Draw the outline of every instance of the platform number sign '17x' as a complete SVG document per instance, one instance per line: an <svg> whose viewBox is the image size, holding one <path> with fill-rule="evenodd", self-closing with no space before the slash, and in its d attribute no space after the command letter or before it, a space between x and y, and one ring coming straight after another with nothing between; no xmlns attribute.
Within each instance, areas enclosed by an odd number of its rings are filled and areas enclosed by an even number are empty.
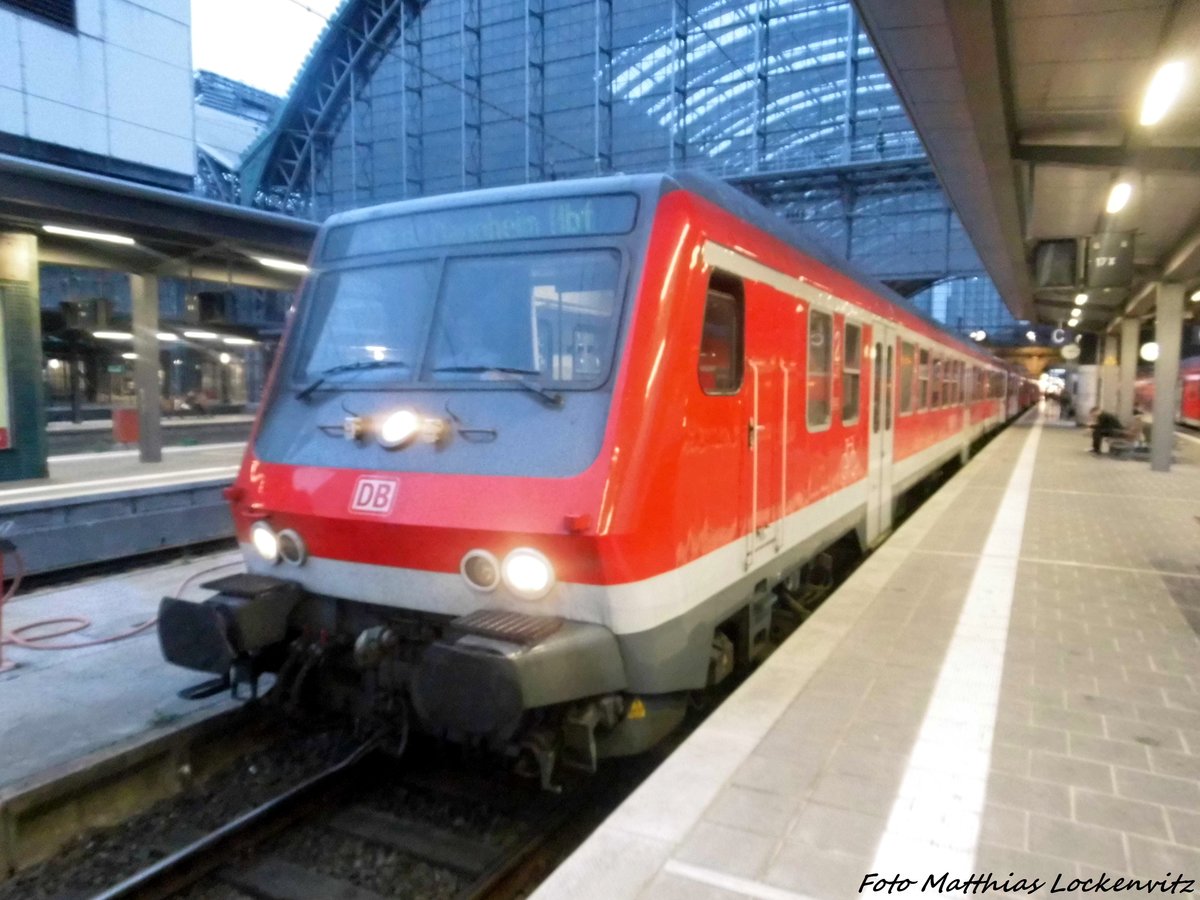
<svg viewBox="0 0 1200 900"><path fill-rule="evenodd" d="M350 507L351 511L382 515L389 515L394 505L398 491L399 483L397 479L363 476L357 480Z"/></svg>

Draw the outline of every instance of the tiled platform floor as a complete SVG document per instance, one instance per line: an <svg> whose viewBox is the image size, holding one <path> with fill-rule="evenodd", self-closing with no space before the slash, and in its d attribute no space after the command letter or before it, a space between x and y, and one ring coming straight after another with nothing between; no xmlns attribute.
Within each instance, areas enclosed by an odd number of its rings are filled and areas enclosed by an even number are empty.
<svg viewBox="0 0 1200 900"><path fill-rule="evenodd" d="M985 873L1059 897L1090 896L1070 881L1101 876L1150 879L1200 878L1200 592L1200 443L1181 438L1171 473L1153 473L1147 463L1091 456L1087 430L1027 423L1008 429L928 502L540 888L537 898L837 898L858 896L866 875L915 877L907 895L923 893L925 876L959 878Z"/></svg>

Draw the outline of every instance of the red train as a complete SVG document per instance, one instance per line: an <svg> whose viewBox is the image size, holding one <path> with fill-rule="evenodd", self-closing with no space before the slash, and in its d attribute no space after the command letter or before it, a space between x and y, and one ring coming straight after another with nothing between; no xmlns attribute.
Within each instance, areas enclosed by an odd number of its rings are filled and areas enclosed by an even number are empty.
<svg viewBox="0 0 1200 900"><path fill-rule="evenodd" d="M316 693L381 723L404 721L455 740L532 752L546 778L558 756L589 768L602 756L639 752L679 722L689 696L767 653L772 616L803 580L807 563L838 540L871 547L888 534L900 496L1034 400L1033 384L914 313L888 291L808 245L791 227L731 188L711 179L682 175L625 177L545 184L418 200L339 215L321 229L312 270L290 325L230 500L250 574L219 580L205 603L163 600L159 639L171 662L244 679L272 669L285 697Z"/></svg>
<svg viewBox="0 0 1200 900"><path fill-rule="evenodd" d="M1179 366L1179 377L1176 388L1175 418L1177 422L1191 426L1200 428L1200 355L1182 359ZM1148 411L1152 409L1154 394L1154 380L1152 376L1137 379L1135 386L1135 404L1143 410Z"/></svg>

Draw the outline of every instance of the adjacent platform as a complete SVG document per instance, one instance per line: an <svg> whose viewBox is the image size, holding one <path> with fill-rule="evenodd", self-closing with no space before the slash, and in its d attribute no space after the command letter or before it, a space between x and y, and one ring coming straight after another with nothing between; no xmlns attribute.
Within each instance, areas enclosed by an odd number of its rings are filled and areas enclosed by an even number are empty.
<svg viewBox="0 0 1200 900"><path fill-rule="evenodd" d="M846 898L901 873L915 879L910 896L947 872L946 893L964 893L949 882L988 872L997 882L1041 879L1043 895L1084 896L1072 879L1129 878L1200 881L1200 501L1200 442L1181 436L1171 473L1152 473L1146 463L1091 456L1088 432L1032 418L1002 434L919 511L539 889L537 898Z"/></svg>
<svg viewBox="0 0 1200 900"><path fill-rule="evenodd" d="M204 677L163 663L155 631L151 626L129 638L77 649L35 650L7 644L3 649L5 659L19 665L0 678L0 788L60 764L68 762L198 711L224 708L230 702L225 694L202 701L184 701L175 695ZM3 608L3 629L9 633L25 624L63 617L84 617L92 623L84 630L50 643L71 645L119 636L154 618L162 595L176 594L186 581L194 586L206 579L238 571L243 562L236 551L136 571L119 578L92 579L71 586L19 595Z"/></svg>
<svg viewBox="0 0 1200 900"><path fill-rule="evenodd" d="M244 442L164 449L162 463L140 464L137 451L117 451L50 457L50 478L0 484L0 536L18 545L27 572L39 573L131 556L164 548L230 537L234 532L222 489L233 481L244 450Z"/></svg>

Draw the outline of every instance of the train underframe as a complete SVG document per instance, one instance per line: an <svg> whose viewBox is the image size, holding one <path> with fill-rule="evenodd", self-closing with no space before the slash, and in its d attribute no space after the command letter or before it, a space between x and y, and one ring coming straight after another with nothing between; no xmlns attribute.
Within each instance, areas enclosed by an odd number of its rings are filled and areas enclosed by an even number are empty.
<svg viewBox="0 0 1200 900"><path fill-rule="evenodd" d="M401 753L412 731L510 756L519 768L551 789L560 765L594 773L601 759L643 753L681 725L690 707L703 704L763 659L814 611L834 583L835 572L857 556L858 541L852 532L829 550L790 570L773 584L760 582L732 613L713 623L703 687L655 693L630 691L619 639L602 625L485 609L457 619L309 594L296 582L255 574L236 574L204 585L217 593L201 603L164 597L160 608L159 635L164 657L173 664L219 676L196 693L230 688L236 696L257 696L260 676L271 676L264 700L299 714L319 710L351 717L358 731Z"/></svg>

